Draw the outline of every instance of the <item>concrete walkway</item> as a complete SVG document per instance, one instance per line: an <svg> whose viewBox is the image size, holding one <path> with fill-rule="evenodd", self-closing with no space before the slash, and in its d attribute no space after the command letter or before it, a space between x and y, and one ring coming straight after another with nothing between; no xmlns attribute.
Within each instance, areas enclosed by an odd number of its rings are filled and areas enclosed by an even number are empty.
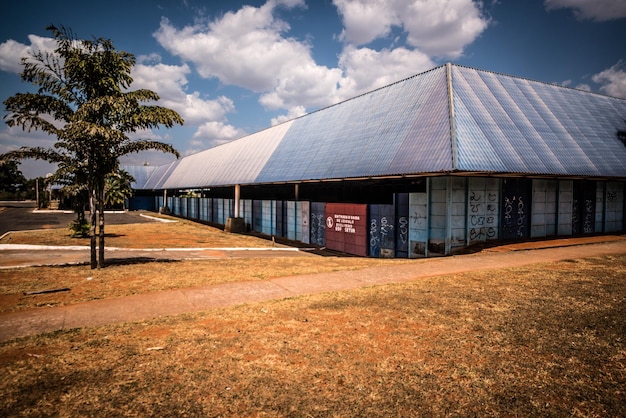
<svg viewBox="0 0 626 418"><path fill-rule="evenodd" d="M483 251L479 253L438 258L416 260L412 263L358 270L284 277L269 280L231 283L195 288L181 289L87 302L66 306L36 309L0 314L0 341L58 330L144 320L165 316L297 296L348 290L366 286L408 282L426 277L490 269L513 267L552 261L626 253L626 236L612 236L523 243Z"/></svg>

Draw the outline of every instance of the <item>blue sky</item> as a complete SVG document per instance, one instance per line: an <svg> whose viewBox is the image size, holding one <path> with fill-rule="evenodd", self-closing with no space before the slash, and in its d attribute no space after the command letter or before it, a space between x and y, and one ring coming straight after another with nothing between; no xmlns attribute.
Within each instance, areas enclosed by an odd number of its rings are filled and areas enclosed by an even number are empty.
<svg viewBox="0 0 626 418"><path fill-rule="evenodd" d="M100 37L112 39L116 47L136 55L132 89L149 88L161 95L160 104L178 111L185 120L183 127L142 132L136 136L172 143L183 155L198 152L449 62L626 98L626 0L281 0L251 1L149 0L105 1L50 0L33 2L12 2L4 6L0 27L0 100L30 88L20 80L19 58L34 49L51 48L47 24L64 25L83 38ZM42 134L9 127L0 125L0 153L24 146L52 146L54 139ZM124 163L159 165L173 157L153 152L124 158ZM43 175L51 168L28 160L19 166L27 177Z"/></svg>

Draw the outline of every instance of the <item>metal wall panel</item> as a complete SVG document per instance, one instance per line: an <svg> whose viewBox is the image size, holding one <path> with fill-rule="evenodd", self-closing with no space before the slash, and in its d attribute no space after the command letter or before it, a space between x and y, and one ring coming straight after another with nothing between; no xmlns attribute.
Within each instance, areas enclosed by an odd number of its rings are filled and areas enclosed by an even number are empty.
<svg viewBox="0 0 626 418"><path fill-rule="evenodd" d="M567 236L572 235L572 223L573 215L572 211L573 207L573 180L563 180L559 181L558 190L558 227L557 234L560 236Z"/></svg>
<svg viewBox="0 0 626 418"><path fill-rule="evenodd" d="M371 257L393 258L395 251L395 205L373 205L368 205L369 211L368 221L369 223L369 250L368 252Z"/></svg>
<svg viewBox="0 0 626 418"><path fill-rule="evenodd" d="M275 235L279 237L287 237L288 225L287 206L287 202L282 201L278 200L280 201L275 201Z"/></svg>
<svg viewBox="0 0 626 418"><path fill-rule="evenodd" d="M498 238L499 202L499 184L497 179L487 178L470 178L468 186L467 209L468 244L496 239Z"/></svg>
<svg viewBox="0 0 626 418"><path fill-rule="evenodd" d="M618 182L607 182L606 189L605 232L614 232L623 230L625 199L625 184Z"/></svg>
<svg viewBox="0 0 626 418"><path fill-rule="evenodd" d="M605 196L606 182L602 182L598 181L596 184L595 210L596 215L595 218L595 232L604 232L604 221L605 213L604 206Z"/></svg>
<svg viewBox="0 0 626 418"><path fill-rule="evenodd" d="M548 237L556 234L557 212L557 199L558 181L547 179L533 179L532 184L532 203L531 226L531 237Z"/></svg>
<svg viewBox="0 0 626 418"><path fill-rule="evenodd" d="M300 217L298 224L301 228L300 235L296 238L300 241L304 243L310 243L310 202L306 201L300 201L296 203L299 208L298 212Z"/></svg>
<svg viewBox="0 0 626 418"><path fill-rule="evenodd" d="M429 226L429 208L428 187L427 192L421 193L409 193L409 238L410 250L409 257L411 258L428 256Z"/></svg>
<svg viewBox="0 0 626 418"><path fill-rule="evenodd" d="M240 202L240 216L244 218L244 221L246 225L246 230L251 230L253 223L253 200L243 199Z"/></svg>
<svg viewBox="0 0 626 418"><path fill-rule="evenodd" d="M258 232L262 232L263 218L262 202L259 200L253 200L252 219L253 219L252 226L252 230Z"/></svg>
<svg viewBox="0 0 626 418"><path fill-rule="evenodd" d="M408 258L409 252L409 193L397 193L395 196L395 202L394 202L396 213L396 233L395 256L399 258Z"/></svg>
<svg viewBox="0 0 626 418"><path fill-rule="evenodd" d="M276 226L275 221L276 217L275 212L276 208L275 201L269 200L262 200L261 203L262 208L261 227L261 232L267 235L276 235Z"/></svg>
<svg viewBox="0 0 626 418"><path fill-rule="evenodd" d="M574 181L572 215L572 235L587 234L591 234L595 232L596 200L596 181L582 181Z"/></svg>
<svg viewBox="0 0 626 418"><path fill-rule="evenodd" d="M326 245L325 237L326 223L326 204L322 202L310 202L310 243L322 247Z"/></svg>

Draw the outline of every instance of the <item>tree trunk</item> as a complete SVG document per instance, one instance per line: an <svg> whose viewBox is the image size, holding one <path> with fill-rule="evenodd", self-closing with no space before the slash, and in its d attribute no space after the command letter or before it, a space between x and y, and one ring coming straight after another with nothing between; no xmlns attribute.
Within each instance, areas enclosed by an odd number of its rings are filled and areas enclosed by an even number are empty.
<svg viewBox="0 0 626 418"><path fill-rule="evenodd" d="M104 187L102 187L99 192L98 200L99 212L99 251L98 268L104 267L105 253L105 232L104 197Z"/></svg>
<svg viewBox="0 0 626 418"><path fill-rule="evenodd" d="M96 193L94 189L90 188L89 198L90 216L90 232L91 260L90 264L92 270L98 267L97 259L96 240L97 211L96 204Z"/></svg>

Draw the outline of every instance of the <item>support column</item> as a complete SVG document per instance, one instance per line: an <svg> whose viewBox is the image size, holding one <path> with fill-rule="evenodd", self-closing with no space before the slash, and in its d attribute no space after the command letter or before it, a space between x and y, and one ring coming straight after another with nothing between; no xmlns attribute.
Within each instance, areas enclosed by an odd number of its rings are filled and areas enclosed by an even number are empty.
<svg viewBox="0 0 626 418"><path fill-rule="evenodd" d="M234 194L234 217L239 219L240 215L240 186L241 185L237 184L233 187L235 187Z"/></svg>
<svg viewBox="0 0 626 418"><path fill-rule="evenodd" d="M234 216L227 219L225 227L225 232L240 233L245 232L246 228L244 218L240 216L240 185L236 183L234 191Z"/></svg>

